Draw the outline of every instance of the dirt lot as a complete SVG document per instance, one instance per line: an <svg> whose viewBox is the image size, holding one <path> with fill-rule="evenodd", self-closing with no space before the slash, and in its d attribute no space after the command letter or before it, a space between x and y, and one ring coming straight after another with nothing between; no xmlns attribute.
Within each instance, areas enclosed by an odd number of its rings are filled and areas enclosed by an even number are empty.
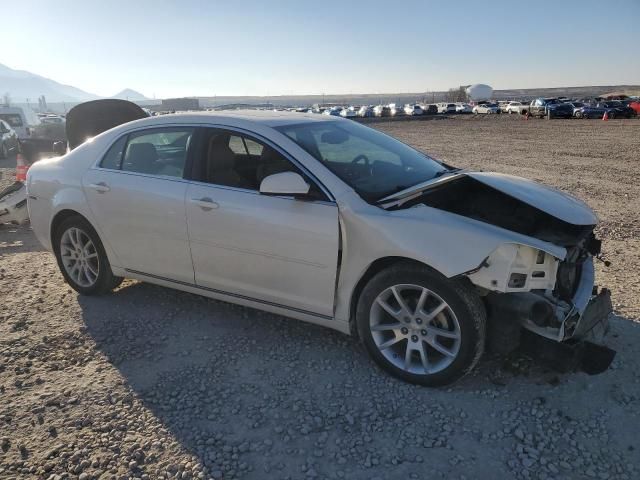
<svg viewBox="0 0 640 480"><path fill-rule="evenodd" d="M525 357L484 359L475 373L448 389L434 390L408 385L390 378L375 367L357 341L325 329L143 283L127 282L112 295L99 298L80 297L64 284L51 255L42 251L28 228L0 226L0 478L220 478L267 479L516 478L521 479L640 478L640 447L636 438L640 423L640 196L640 120L589 121L531 120L503 116L496 118L464 118L375 124L381 129L457 166L511 173L539 180L580 196L596 209L602 221L599 229L611 267L598 266L598 282L612 289L615 307L610 343L619 353L609 372L591 377L581 373L558 375L540 368ZM9 164L0 164L6 185Z"/></svg>

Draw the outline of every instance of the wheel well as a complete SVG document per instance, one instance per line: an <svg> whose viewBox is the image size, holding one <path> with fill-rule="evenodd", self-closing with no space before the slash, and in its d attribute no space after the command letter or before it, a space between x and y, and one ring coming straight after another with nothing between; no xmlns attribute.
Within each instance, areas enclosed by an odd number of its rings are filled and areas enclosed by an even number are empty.
<svg viewBox="0 0 640 480"><path fill-rule="evenodd" d="M83 215L76 211L69 209L65 209L57 213L52 220L51 225L50 237L53 246L54 234L58 226L64 221L69 218L74 216L78 216L82 218L89 223L87 219Z"/></svg>
<svg viewBox="0 0 640 480"><path fill-rule="evenodd" d="M381 271L399 263L412 263L429 267L425 264L416 260L405 257L391 256L380 258L371 263L356 285L351 296L350 304L349 317L350 331L354 336L358 336L357 326L355 318L358 300L362 291L369 281L372 278Z"/></svg>

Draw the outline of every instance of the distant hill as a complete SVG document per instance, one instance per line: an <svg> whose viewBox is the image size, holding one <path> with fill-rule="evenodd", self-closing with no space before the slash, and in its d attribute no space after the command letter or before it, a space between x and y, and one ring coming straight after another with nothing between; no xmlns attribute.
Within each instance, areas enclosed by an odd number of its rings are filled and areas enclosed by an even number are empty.
<svg viewBox="0 0 640 480"><path fill-rule="evenodd" d="M44 95L48 103L75 103L104 98L69 85L65 85L55 81L27 71L12 69L0 63L0 98L8 93L12 103L21 104L28 102L36 104L39 96ZM139 92L127 88L116 94L112 98L134 101L144 101L151 100Z"/></svg>
<svg viewBox="0 0 640 480"><path fill-rule="evenodd" d="M77 102L91 100L100 98L99 96L84 91L72 86L62 84L50 79L25 71L12 69L4 65L0 64L0 96L4 95L8 93L12 101L16 103L22 103L28 100L33 103L37 103L38 96L44 95L47 101L56 102Z"/></svg>
<svg viewBox="0 0 640 480"><path fill-rule="evenodd" d="M151 100L145 96L141 93L131 89L127 88L109 98L126 100L133 101L140 101Z"/></svg>

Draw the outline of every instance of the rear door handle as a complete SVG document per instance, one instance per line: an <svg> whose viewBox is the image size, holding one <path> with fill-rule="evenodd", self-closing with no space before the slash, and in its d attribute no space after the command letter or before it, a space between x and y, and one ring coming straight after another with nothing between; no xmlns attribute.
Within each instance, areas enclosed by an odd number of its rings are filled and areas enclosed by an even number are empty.
<svg viewBox="0 0 640 480"><path fill-rule="evenodd" d="M101 182L97 183L93 183L89 185L89 187L94 189L95 190L99 193L105 193L109 191L110 191L110 187L104 182Z"/></svg>
<svg viewBox="0 0 640 480"><path fill-rule="evenodd" d="M191 202L199 206L202 210L207 211L208 211L219 208L219 204L208 197L203 197L201 198L195 198L191 199Z"/></svg>

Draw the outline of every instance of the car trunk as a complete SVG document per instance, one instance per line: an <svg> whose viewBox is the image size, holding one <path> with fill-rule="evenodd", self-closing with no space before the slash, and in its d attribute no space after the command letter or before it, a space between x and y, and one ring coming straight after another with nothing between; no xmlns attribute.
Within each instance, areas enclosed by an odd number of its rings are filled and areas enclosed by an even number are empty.
<svg viewBox="0 0 640 480"><path fill-rule="evenodd" d="M69 148L73 149L86 141L86 140L117 126L136 120L144 118L148 116L143 109L134 103L124 100L108 99L86 102L78 105L72 108L68 113L66 119L66 132Z"/></svg>

